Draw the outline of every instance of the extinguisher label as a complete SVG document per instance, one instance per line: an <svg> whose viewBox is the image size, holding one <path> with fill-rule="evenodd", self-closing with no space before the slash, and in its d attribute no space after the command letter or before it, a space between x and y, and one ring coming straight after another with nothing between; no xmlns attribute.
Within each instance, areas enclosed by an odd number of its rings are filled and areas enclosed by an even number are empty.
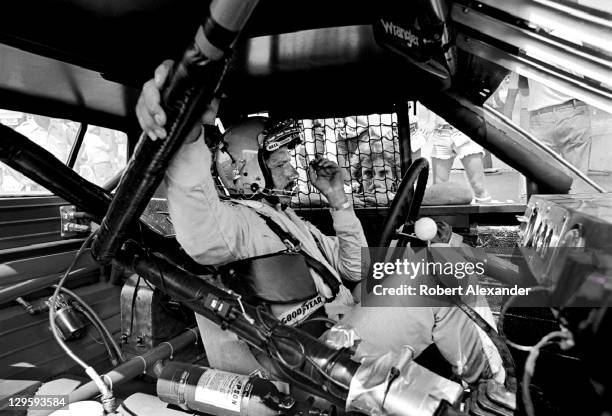
<svg viewBox="0 0 612 416"><path fill-rule="evenodd" d="M217 370L208 369L200 378L196 387L194 397L196 401L228 410L237 414L240 412L241 401L244 391L249 379L248 376L238 375Z"/></svg>

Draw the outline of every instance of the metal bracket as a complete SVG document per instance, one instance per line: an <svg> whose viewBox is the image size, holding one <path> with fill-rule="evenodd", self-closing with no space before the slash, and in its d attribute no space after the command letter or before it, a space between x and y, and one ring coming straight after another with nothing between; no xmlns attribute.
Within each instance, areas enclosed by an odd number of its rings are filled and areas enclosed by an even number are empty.
<svg viewBox="0 0 612 416"><path fill-rule="evenodd" d="M79 218L74 218L73 216L76 211L76 207L73 205L60 206L60 232L61 238L69 239L70 238L80 237L87 235L91 232L91 222L89 219Z"/></svg>

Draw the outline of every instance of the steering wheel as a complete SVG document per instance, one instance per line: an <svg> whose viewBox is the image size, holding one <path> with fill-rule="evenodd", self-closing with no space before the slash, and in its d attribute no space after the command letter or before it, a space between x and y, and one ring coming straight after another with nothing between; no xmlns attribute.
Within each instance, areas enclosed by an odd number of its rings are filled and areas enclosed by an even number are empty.
<svg viewBox="0 0 612 416"><path fill-rule="evenodd" d="M396 230L399 226L407 222L415 222L418 216L424 195L429 173L429 164L426 158L419 158L414 161L403 177L401 181L397 192L390 207L388 216L384 225L377 247L388 247L395 236ZM410 199L410 194L413 188L416 181L416 188L413 195Z"/></svg>

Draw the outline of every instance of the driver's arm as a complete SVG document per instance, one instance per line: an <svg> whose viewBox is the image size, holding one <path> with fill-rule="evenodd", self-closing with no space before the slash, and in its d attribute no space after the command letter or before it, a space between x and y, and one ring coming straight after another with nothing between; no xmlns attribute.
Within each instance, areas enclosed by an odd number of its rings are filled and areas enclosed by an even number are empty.
<svg viewBox="0 0 612 416"><path fill-rule="evenodd" d="M332 265L339 273L342 278L351 281L358 281L362 279L361 272L362 248L367 247L367 243L362 226L352 207L344 210L335 211L331 211L334 229L336 233L335 237L326 236L319 229L308 223L311 232L319 242L325 256Z"/></svg>
<svg viewBox="0 0 612 416"><path fill-rule="evenodd" d="M255 228L265 227L265 223L249 208L220 202L210 170L212 161L211 154L201 135L195 142L183 145L171 162L166 172L165 183L167 187L169 212L176 234L177 239L186 252L199 263L217 265L257 255L262 250L262 240L254 236L262 236Z"/></svg>
<svg viewBox="0 0 612 416"><path fill-rule="evenodd" d="M203 139L199 126L190 133L181 147L170 163L165 176L170 216L175 229L177 240L189 255L202 264L224 264L229 262L270 252L270 247L265 237L259 231L265 228L265 222L249 208L223 203L218 197L211 172L212 159L211 154ZM161 106L160 91L166 80L172 61L166 61L156 69L155 78L145 83L137 105L136 111L141 127L152 140L165 139L166 135L164 128L166 116ZM214 123L217 103L213 103L203 116L203 123Z"/></svg>

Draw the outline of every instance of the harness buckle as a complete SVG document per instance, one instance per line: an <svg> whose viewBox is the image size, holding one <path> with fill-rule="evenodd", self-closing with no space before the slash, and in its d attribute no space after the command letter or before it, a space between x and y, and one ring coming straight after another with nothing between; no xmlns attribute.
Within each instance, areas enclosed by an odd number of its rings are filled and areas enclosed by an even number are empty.
<svg viewBox="0 0 612 416"><path fill-rule="evenodd" d="M295 243L288 238L284 238L283 242L286 246L289 252L299 252L301 249L301 244L299 241L296 243Z"/></svg>

